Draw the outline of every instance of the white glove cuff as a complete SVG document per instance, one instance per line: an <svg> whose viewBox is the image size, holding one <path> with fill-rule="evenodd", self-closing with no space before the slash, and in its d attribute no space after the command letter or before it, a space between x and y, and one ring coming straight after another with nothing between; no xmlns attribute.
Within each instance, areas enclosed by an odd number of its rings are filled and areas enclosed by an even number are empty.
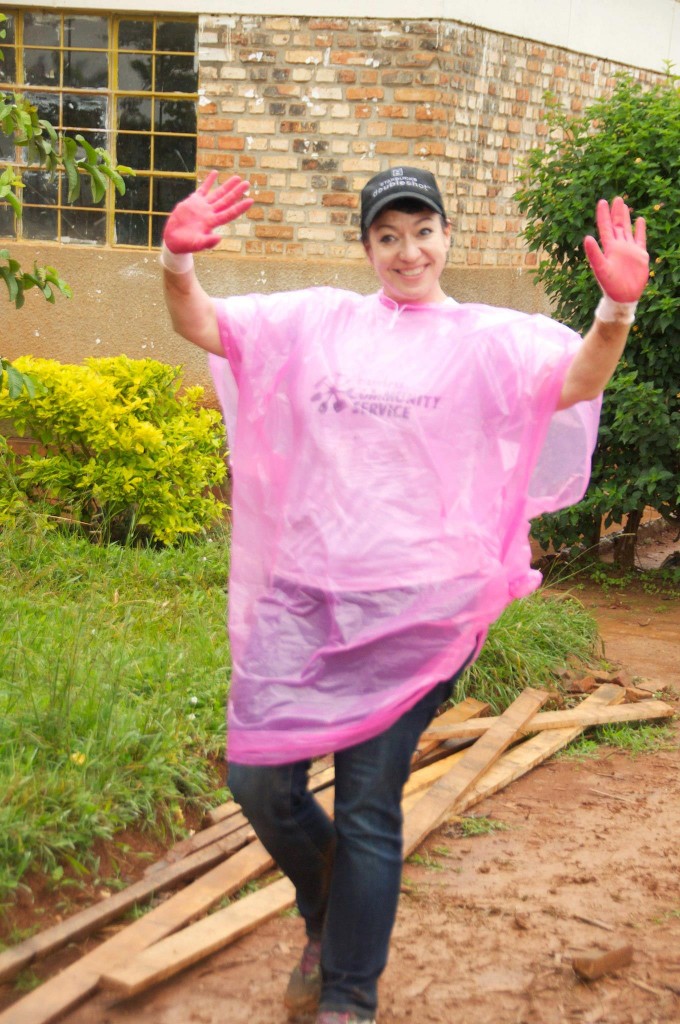
<svg viewBox="0 0 680 1024"><path fill-rule="evenodd" d="M604 293L596 310L595 315L600 321L608 323L618 323L630 325L634 322L637 302L624 303L616 302Z"/></svg>
<svg viewBox="0 0 680 1024"><path fill-rule="evenodd" d="M162 245L159 260L164 269L172 273L178 274L188 272L192 270L194 265L192 253L173 253L163 241Z"/></svg>

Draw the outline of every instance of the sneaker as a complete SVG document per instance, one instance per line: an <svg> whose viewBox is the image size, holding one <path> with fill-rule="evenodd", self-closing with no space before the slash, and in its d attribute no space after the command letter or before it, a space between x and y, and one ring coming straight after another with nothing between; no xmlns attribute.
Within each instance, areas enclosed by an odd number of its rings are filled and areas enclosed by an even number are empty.
<svg viewBox="0 0 680 1024"><path fill-rule="evenodd" d="M316 1011L320 1000L322 984L320 960L321 952L321 940L309 940L304 950L300 961L291 974L284 998L284 1004L288 1010L291 1017L299 1014L310 1013Z"/></svg>
<svg viewBox="0 0 680 1024"><path fill-rule="evenodd" d="M376 1020L370 1020L366 1018L360 1018L351 1012L322 1011L317 1017L315 1024L376 1024Z"/></svg>

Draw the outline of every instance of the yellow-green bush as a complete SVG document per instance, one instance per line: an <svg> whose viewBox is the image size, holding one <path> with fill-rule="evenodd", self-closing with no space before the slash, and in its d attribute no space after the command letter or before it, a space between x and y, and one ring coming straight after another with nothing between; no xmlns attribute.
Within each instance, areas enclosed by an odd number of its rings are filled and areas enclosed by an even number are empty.
<svg viewBox="0 0 680 1024"><path fill-rule="evenodd" d="M122 356L87 360L85 365L65 365L56 361L21 357L13 365L36 381L36 395L24 391L12 398L5 381L0 387L0 420L10 421L15 433L34 442L28 454L13 459L10 469L0 475L0 515L17 506L17 491L30 503L49 503L51 514L83 524L95 536L104 540L136 539L171 544L218 521L224 508L209 489L225 479L224 433L219 412L199 406L203 391L199 386L181 391L181 369L148 359L136 360Z"/></svg>

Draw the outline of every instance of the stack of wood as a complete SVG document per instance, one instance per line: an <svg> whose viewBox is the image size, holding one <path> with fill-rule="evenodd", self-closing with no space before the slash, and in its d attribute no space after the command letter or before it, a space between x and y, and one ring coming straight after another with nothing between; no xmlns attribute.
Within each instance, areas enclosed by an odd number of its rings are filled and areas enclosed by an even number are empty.
<svg viewBox="0 0 680 1024"><path fill-rule="evenodd" d="M294 904L294 890L288 879L279 877L213 913L208 911L255 879L272 872L273 862L255 836L237 805L231 802L213 810L208 826L175 846L164 860L149 867L145 877L120 892L0 954L0 982L9 980L30 964L60 948L94 933L156 894L185 885L132 924L123 925L117 933L0 1014L0 1024L48 1024L105 985L124 997L139 993L231 943ZM525 774L575 739L584 729L605 723L669 718L674 708L647 693L644 700L630 693L634 703L628 703L625 681L599 683L595 677L583 690L593 690L572 709L539 712L551 695L527 688L501 716L488 716L488 706L469 697L439 716L421 740L404 796L405 832L404 856L411 854L427 835L452 816L460 814ZM314 771L311 782L321 803L333 813L333 769L321 764Z"/></svg>

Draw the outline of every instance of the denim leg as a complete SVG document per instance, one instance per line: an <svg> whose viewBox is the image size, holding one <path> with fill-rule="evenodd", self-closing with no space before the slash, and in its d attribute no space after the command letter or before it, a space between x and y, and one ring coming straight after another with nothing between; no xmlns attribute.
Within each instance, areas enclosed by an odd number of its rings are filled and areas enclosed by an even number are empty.
<svg viewBox="0 0 680 1024"><path fill-rule="evenodd" d="M309 761L279 766L257 766L234 764L230 766L228 783L235 800L239 803L262 843L284 873L288 876L295 886L298 908L306 923L309 938L320 938L323 927L336 838L333 822L319 805L307 788Z"/></svg>
<svg viewBox="0 0 680 1024"><path fill-rule="evenodd" d="M324 1010L352 1011L361 1017L372 1018L376 1011L378 979L386 964L390 937L396 914L401 882L403 839L401 800L403 787L409 776L411 758L421 733L428 725L440 704L450 696L455 678L434 688L385 732L368 741L335 754L335 824L337 844L322 945L322 964L323 986L321 1005Z"/></svg>

